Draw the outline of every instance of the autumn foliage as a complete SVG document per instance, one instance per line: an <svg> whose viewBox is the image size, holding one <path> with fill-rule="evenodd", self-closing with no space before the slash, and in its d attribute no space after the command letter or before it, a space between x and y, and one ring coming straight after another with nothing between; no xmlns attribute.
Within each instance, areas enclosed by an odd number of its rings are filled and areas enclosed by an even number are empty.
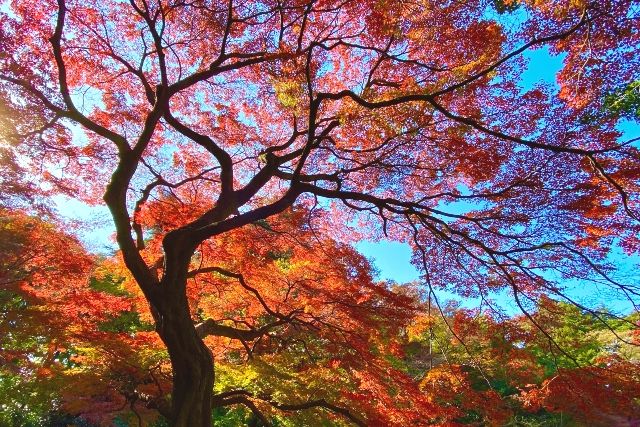
<svg viewBox="0 0 640 427"><path fill-rule="evenodd" d="M264 417L307 425L349 422L328 410L310 408L297 414L287 407L316 400L349 414L357 424L364 415L370 425L461 425L480 422L491 425L503 425L515 420L549 422L562 413L567 421L605 426L640 416L640 381L633 336L635 318L622 319L610 330L595 317L572 306L544 299L534 318L546 326L543 334L524 316L500 320L489 313L447 306L443 315L429 312L415 285L393 286L373 282L369 263L350 248L316 236L304 226L305 211L286 213L269 222L224 235L224 241L214 241L195 258L188 292L193 319L224 319L220 324L199 322L197 329L218 328L217 335L204 340L214 352L218 373L215 398L224 405L240 393ZM2 232L15 243L4 254L2 386L33 388L31 420L86 422L109 426L116 420L133 424L161 423L168 410L171 370L166 351L152 329L152 317L134 281L117 259L107 260L88 256L74 239L42 221L5 209ZM213 413L219 425L239 425L258 419L251 411L219 410ZM21 399L7 400L10 395L6 390L3 403L8 409L4 422L29 422L27 416L16 411ZM246 324L247 336L238 337L223 327ZM562 345L554 351L544 332ZM212 304L212 295L225 303ZM225 260L214 267L209 260Z"/></svg>
<svg viewBox="0 0 640 427"><path fill-rule="evenodd" d="M638 254L640 229L638 138L621 130L638 116L639 6L631 0L312 1L154 0L107 1L61 0L39 2L11 0L0 8L0 168L3 385L39 387L28 405L52 417L76 417L90 423L169 423L176 426L248 425L413 425L500 424L566 416L590 426L632 422L638 418L637 333L638 279L624 267ZM65 197L110 209L118 252L104 256L87 253L76 239L83 233L56 215L51 202ZM352 247L359 241L386 239L409 244L421 281L402 285L378 281L369 262ZM563 60L553 83L525 81L535 50ZM443 290L480 303L477 310L447 307L438 295ZM600 293L622 310L592 303Z"/></svg>

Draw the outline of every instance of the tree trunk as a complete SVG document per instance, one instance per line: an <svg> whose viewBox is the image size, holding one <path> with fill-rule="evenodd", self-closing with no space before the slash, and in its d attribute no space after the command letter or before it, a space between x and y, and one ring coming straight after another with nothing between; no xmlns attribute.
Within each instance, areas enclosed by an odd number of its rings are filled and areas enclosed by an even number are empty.
<svg viewBox="0 0 640 427"><path fill-rule="evenodd" d="M164 302L165 309L160 309L161 318L158 327L158 332L167 347L169 353L173 371L173 389L171 398L172 408L171 425L175 427L211 427L214 374L213 358L209 350L197 333L189 312L188 304L185 297L180 298L167 298Z"/></svg>

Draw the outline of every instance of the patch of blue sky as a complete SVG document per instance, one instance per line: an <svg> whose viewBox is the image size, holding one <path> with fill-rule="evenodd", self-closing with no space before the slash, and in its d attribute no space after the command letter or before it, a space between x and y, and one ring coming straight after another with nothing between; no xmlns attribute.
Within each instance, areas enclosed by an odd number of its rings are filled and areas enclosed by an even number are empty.
<svg viewBox="0 0 640 427"><path fill-rule="evenodd" d="M8 0L2 0L4 1L0 1L0 13L3 14L10 16L11 18L15 18L16 16L12 8L11 4L12 2Z"/></svg>
<svg viewBox="0 0 640 427"><path fill-rule="evenodd" d="M527 61L527 66L520 78L519 85L526 91L541 85L548 88L552 86L556 91L560 88L557 82L556 76L563 66L563 62L566 54L552 55L548 46L546 46L533 50L526 50L523 54Z"/></svg>
<svg viewBox="0 0 640 427"><path fill-rule="evenodd" d="M355 245L356 249L362 254L373 261L374 266L378 272L378 279L400 283L406 283L419 280L420 276L419 272L411 263L412 250L409 245L393 241L382 241L378 242L362 241Z"/></svg>
<svg viewBox="0 0 640 427"><path fill-rule="evenodd" d="M624 119L619 121L616 127L621 133L621 141L628 141L640 137L640 122ZM640 141L636 141L635 146L640 148Z"/></svg>
<svg viewBox="0 0 640 427"><path fill-rule="evenodd" d="M377 280L400 285L410 283L421 282L421 272L411 263L412 251L409 245L399 242L386 240L382 240L378 242L363 241L356 244L355 248L371 261L377 274L376 277ZM465 308L474 308L479 307L482 302L481 298L477 297L473 297L461 299L458 295L443 289L433 289L436 297L443 308L448 302L454 302L459 306Z"/></svg>
<svg viewBox="0 0 640 427"><path fill-rule="evenodd" d="M117 251L117 246L113 238L115 230L109 210L103 205L90 206L78 200L59 195L52 198L56 209L65 222L69 224L69 227L87 250L97 254L108 256L113 254Z"/></svg>

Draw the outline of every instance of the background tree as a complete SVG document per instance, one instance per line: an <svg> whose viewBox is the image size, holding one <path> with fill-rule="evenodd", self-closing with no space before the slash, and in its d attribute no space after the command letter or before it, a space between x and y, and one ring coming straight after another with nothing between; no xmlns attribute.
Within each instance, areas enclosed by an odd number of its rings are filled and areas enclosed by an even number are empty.
<svg viewBox="0 0 640 427"><path fill-rule="evenodd" d="M2 16L0 71L3 111L23 113L9 131L18 141L12 154L30 153L33 178L44 188L98 204L101 195L113 216L122 257L149 304L156 330L169 351L173 374L170 417L175 426L210 426L214 384L213 356L204 342L189 290L190 276L210 241L298 206L307 206L307 225L343 242L385 236L411 243L428 287L444 287L484 298L493 291L506 291L534 326L545 329L530 312L542 293L575 302L563 287L570 278L608 286L636 307L638 292L635 282L620 280L607 257L614 244L633 254L638 251L638 151L634 141L621 141L615 125L620 112L596 116L606 105L606 95L638 79L638 9L632 1L472 1L464 2L294 1L96 2L60 0L43 3L37 11L31 2L11 2ZM524 51L545 46L565 55L558 94L545 86L523 91L515 79L525 68ZM247 336L257 324L230 326L205 321L206 328ZM152 199L164 205L162 222L150 224L143 219ZM547 332L549 344L560 352L561 345ZM593 310L606 325L613 316ZM462 211L455 201L468 202Z"/></svg>
<svg viewBox="0 0 640 427"><path fill-rule="evenodd" d="M447 307L445 317L418 316L408 330L404 360L408 369L421 380L421 390L433 400L452 410L443 412L439 421L464 424L483 423L493 425L583 425L605 426L632 422L640 415L637 341L628 333L635 328L636 316L625 318L610 329L598 322L592 313L579 310L575 306L543 298L539 309L531 315L545 327L544 332L534 327L526 316L501 319L490 311L482 312L452 306ZM567 353L562 354L552 347L545 333L549 334ZM425 355L433 357L425 363Z"/></svg>

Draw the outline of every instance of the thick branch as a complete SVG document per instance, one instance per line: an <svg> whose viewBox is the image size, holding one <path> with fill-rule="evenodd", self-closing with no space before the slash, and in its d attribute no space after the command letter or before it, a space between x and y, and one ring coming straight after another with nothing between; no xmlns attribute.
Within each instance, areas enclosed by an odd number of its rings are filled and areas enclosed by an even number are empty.
<svg viewBox="0 0 640 427"><path fill-rule="evenodd" d="M58 70L59 90L69 111L68 116L95 133L112 141L119 148L120 161L107 187L104 198L112 214L116 228L118 243L122 251L125 263L136 279L147 296L151 297L152 286L156 281L144 261L141 257L131 236L132 227L126 204L126 192L130 181L135 173L139 159L151 138L156 124L160 117L160 108L157 104L147 117L142 132L134 149L132 151L124 137L96 123L79 112L73 103L67 81L67 74L61 46L66 12L66 6L64 0L57 0L59 8L55 31L50 40Z"/></svg>
<svg viewBox="0 0 640 427"><path fill-rule="evenodd" d="M285 195L275 202L255 209L227 219L223 221L207 224L195 230L191 236L193 239L194 243L199 243L211 237L230 230L235 229L254 222L264 219L282 212L292 205L302 192L298 186L292 185Z"/></svg>
<svg viewBox="0 0 640 427"><path fill-rule="evenodd" d="M220 165L221 169L220 175L221 183L221 192L220 199L224 199L230 196L233 192L233 162L230 155L225 151L210 138L195 131L182 123L171 114L168 107L164 115L168 123L180 133L204 148L214 156Z"/></svg>
<svg viewBox="0 0 640 427"><path fill-rule="evenodd" d="M382 101L368 101L350 90L345 90L335 93L318 93L317 98L320 101L325 100L340 100L344 98L350 98L359 105L371 110L385 108L412 102L427 102L446 117L459 123L467 125L481 132L503 140L514 142L526 146L530 148L539 149L560 153L564 153L577 154L585 156L591 156L595 154L608 152L617 149L618 147L607 149L591 150L553 145L528 140L488 128L477 121L468 117L458 115L450 111L437 102L433 94L410 94Z"/></svg>

